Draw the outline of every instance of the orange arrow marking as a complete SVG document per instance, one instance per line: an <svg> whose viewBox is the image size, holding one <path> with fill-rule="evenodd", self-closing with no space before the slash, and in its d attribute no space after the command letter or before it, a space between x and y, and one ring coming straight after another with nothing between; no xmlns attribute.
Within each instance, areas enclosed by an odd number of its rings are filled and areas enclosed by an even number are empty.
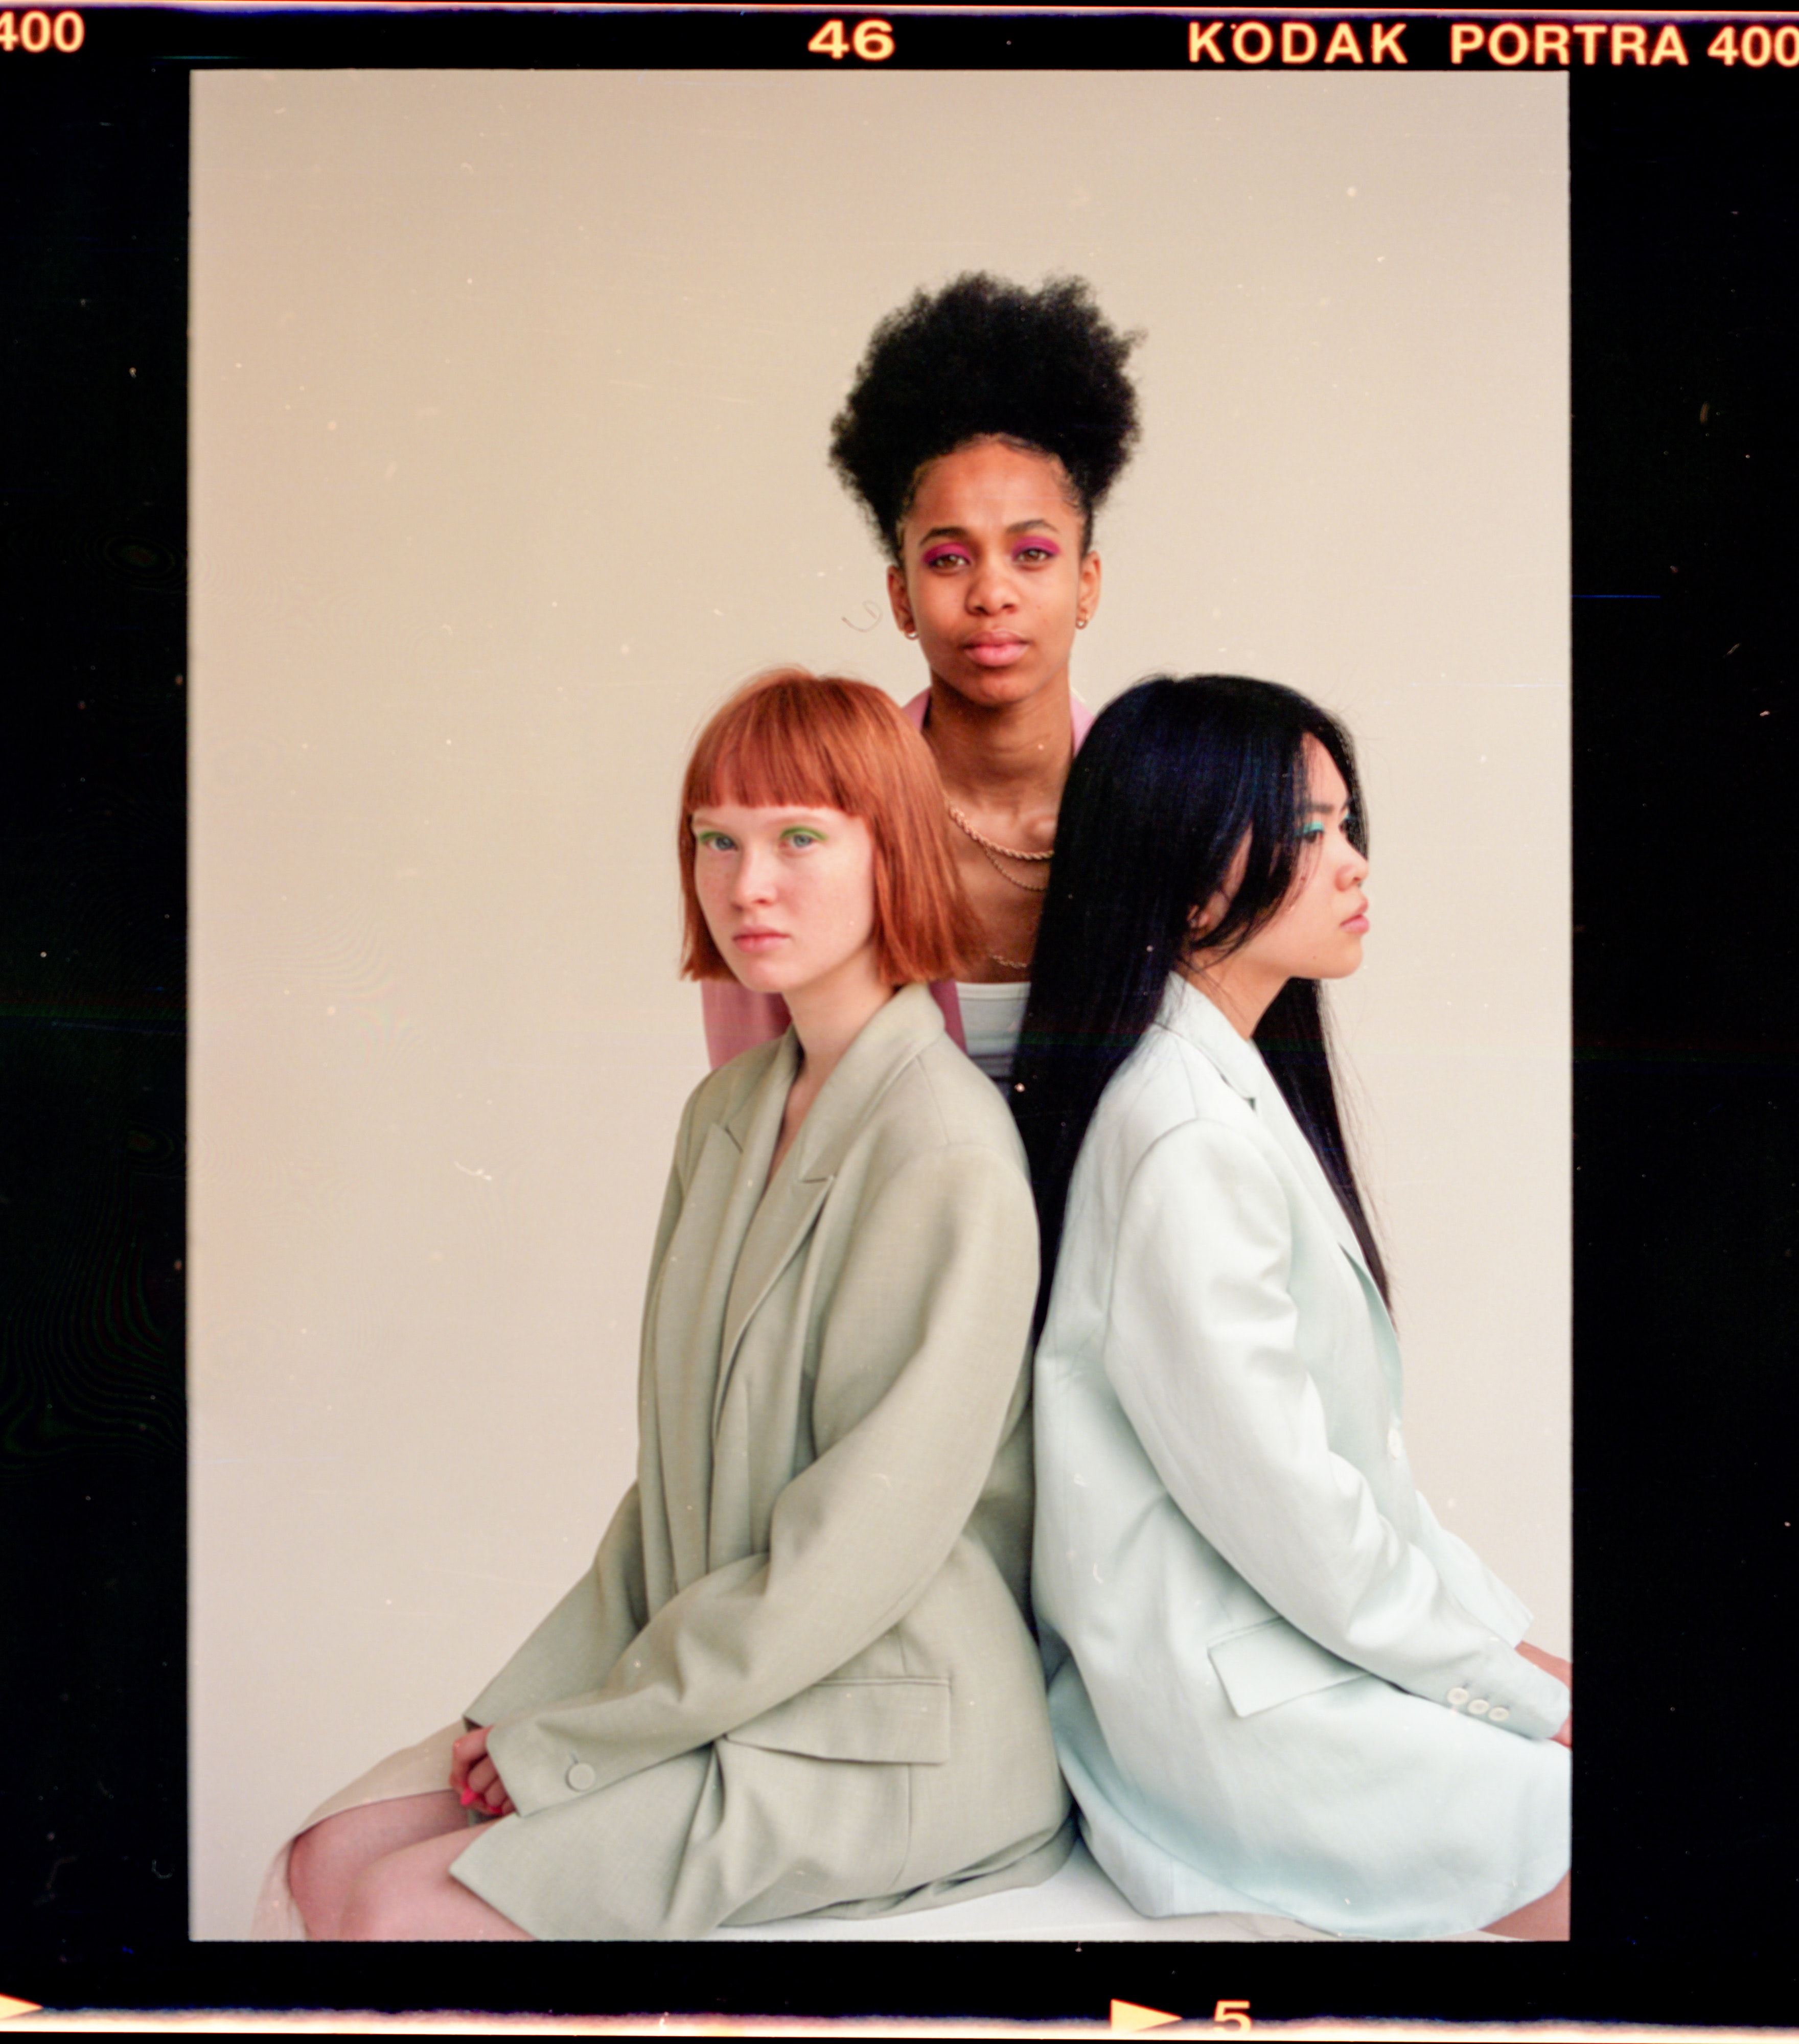
<svg viewBox="0 0 1799 2044"><path fill-rule="evenodd" d="M41 2006L29 2001L0 1995L0 2020L29 2013L39 2012Z"/></svg>
<svg viewBox="0 0 1799 2044"><path fill-rule="evenodd" d="M1177 2015L1151 2008L1128 2001L1113 2000L1110 2004L1111 2027L1114 2031L1136 2031L1181 2021L1182 2018Z"/></svg>

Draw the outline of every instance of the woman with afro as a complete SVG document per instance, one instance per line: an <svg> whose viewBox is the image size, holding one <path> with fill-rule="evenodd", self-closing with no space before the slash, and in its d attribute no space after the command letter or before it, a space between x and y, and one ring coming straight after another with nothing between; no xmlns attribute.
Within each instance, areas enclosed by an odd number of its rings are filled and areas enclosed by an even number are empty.
<svg viewBox="0 0 1799 2044"><path fill-rule="evenodd" d="M997 1082L1007 1079L1022 1013L1063 786L1090 717L1071 694L1070 663L1075 634L1091 620L1101 596L1101 560L1093 545L1094 516L1132 450L1140 428L1126 359L1138 337L1113 328L1082 279L1051 278L1034 290L984 273L968 273L935 292L920 291L876 327L832 434L832 465L861 504L886 559L889 594L896 624L924 654L928 685L905 706L929 747L942 782L959 870L981 924L982 948L959 981L932 987L952 1035ZM704 987L708 1048L715 1065L786 1028L779 1000L725 983Z"/></svg>

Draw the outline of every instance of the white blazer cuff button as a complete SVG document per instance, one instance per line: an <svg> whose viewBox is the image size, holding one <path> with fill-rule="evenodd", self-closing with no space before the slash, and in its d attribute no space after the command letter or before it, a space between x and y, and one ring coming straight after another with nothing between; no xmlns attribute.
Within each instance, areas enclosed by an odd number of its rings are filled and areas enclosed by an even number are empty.
<svg viewBox="0 0 1799 2044"><path fill-rule="evenodd" d="M1487 1700L1478 1697L1472 1700L1468 1705L1469 1714L1472 1716L1486 1715L1492 1708Z"/></svg>
<svg viewBox="0 0 1799 2044"><path fill-rule="evenodd" d="M594 1769L585 1762L578 1762L569 1768L565 1777L567 1786L579 1792L593 1788L597 1778Z"/></svg>
<svg viewBox="0 0 1799 2044"><path fill-rule="evenodd" d="M1470 1692L1466 1688L1458 1685L1447 1692L1447 1701L1452 1707L1459 1708L1469 1701Z"/></svg>
<svg viewBox="0 0 1799 2044"><path fill-rule="evenodd" d="M1503 1722L1509 1719L1510 1714L1509 1709L1503 1706L1494 1706L1490 1712L1490 1722L1496 1723Z"/></svg>

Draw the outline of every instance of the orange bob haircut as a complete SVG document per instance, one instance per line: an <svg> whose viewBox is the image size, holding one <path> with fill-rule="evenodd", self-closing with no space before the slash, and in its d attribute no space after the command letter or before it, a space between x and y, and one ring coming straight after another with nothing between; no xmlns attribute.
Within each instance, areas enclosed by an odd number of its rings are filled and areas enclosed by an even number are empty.
<svg viewBox="0 0 1799 2044"><path fill-rule="evenodd" d="M891 985L951 978L981 951L981 933L953 862L942 790L924 741L889 696L869 683L782 667L757 677L732 696L710 720L698 739L682 785L678 846L686 916L682 976L721 981L732 977L707 927L696 890L691 817L696 810L727 803L753 807L826 806L863 820L874 843L874 930L878 971Z"/></svg>

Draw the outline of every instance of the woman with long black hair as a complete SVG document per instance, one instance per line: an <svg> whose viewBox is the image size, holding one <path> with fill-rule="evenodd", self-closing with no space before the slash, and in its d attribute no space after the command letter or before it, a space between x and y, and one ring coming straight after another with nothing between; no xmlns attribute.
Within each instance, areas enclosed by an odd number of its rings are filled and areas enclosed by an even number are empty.
<svg viewBox="0 0 1799 2044"><path fill-rule="evenodd" d="M1044 1250L1036 1379L1038 1502L1032 1589L1059 1748L1094 1857L1146 1915L1228 1910L1281 1913L1336 1934L1396 1938L1490 1930L1530 1938L1566 1937L1570 1669L1520 1640L1530 1614L1465 1544L1440 1527L1413 1484L1401 1428L1401 1372L1383 1264L1345 1143L1326 1042L1320 982L1355 970L1368 928L1367 839L1352 747L1339 724L1294 690L1239 677L1147 681L1097 718L1067 786L1013 1093L1032 1170Z"/></svg>

